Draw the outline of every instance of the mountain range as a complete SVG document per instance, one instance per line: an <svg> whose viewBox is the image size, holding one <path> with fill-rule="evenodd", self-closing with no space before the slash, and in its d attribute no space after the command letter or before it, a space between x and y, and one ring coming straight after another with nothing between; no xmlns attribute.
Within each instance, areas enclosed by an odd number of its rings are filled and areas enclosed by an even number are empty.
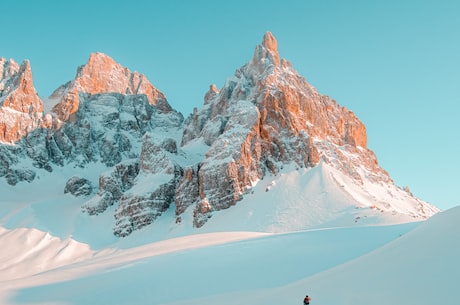
<svg viewBox="0 0 460 305"><path fill-rule="evenodd" d="M267 31L250 60L227 79L221 88L211 84L202 105L185 118L169 104L165 94L160 91L142 74L132 72L103 53L91 54L86 64L78 68L75 78L56 89L49 98L40 98L34 88L30 63L26 59L20 66L13 60L0 59L0 187L4 196L4 206L11 206L11 210L3 213L2 224L20 223L31 227L38 226L46 231L73 235L82 230L81 223L91 222L94 230L106 230L118 237L125 237L162 221L168 222L170 230L234 230L268 232L288 232L321 227L403 223L427 219L439 211L436 207L413 196L408 189L396 186L386 171L379 166L376 155L367 147L366 128L353 112L341 106L334 99L319 93L295 70L290 62L280 57L275 37ZM45 201L55 210L72 211L70 227L55 229L56 225L30 216L30 211ZM18 190L37 190L32 203L18 204ZM111 219L109 228L96 223L108 223L103 219ZM246 211L232 216L232 210ZM72 202L71 206L63 207L64 202Z"/></svg>

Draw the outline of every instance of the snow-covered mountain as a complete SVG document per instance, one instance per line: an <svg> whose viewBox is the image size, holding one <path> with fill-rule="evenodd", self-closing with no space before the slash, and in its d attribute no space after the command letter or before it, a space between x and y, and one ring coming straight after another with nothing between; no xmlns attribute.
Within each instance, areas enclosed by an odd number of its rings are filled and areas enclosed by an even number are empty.
<svg viewBox="0 0 460 305"><path fill-rule="evenodd" d="M365 127L351 111L346 109L327 96L319 94L278 52L276 38L268 31L257 47L251 60L226 81L222 88L212 85L204 99L204 105L184 120L182 115L171 107L164 94L153 86L144 75L129 70L102 53L92 54L86 64L78 69L74 79L61 86L47 99L40 100L33 88L30 67L26 60L20 68L12 61L2 60L0 112L0 126L4 126L0 149L0 184L3 196L3 205L12 209L3 213L2 224L19 224L51 231L64 238L65 233L80 235L80 241L87 239L79 226L89 223L91 228L124 237L147 227L154 227L163 232L159 224L167 223L168 231L200 230L205 231L234 230L280 232L337 225L344 226L367 223L384 224L423 220L438 212L436 208L395 185L388 174L378 164L376 156L366 146L367 139ZM31 211L41 205L70 214L69 222L60 227L46 222ZM32 198L17 192L37 189ZM67 209L60 206L61 202L73 202Z"/></svg>
<svg viewBox="0 0 460 305"><path fill-rule="evenodd" d="M366 128L356 116L327 96L319 94L278 52L276 39L268 31L248 63L237 70L220 89L212 84L204 99L204 104L185 119L143 75L129 70L102 53L92 54L86 64L79 68L74 79L61 86L48 98L39 99L33 86L29 61L19 66L12 60L0 59L0 276L0 303L5 305L28 304L167 304L172 305L191 304L300 304L307 292L312 298L312 304L434 304L455 305L459 270L458 222L460 209L456 208L435 215L439 210L394 184L388 173L379 166L375 154L367 148Z"/></svg>

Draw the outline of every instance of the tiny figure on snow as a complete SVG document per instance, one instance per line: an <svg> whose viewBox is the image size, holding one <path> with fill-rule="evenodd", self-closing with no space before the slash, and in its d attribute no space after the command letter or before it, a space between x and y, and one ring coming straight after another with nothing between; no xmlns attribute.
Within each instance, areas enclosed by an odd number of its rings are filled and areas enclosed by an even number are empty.
<svg viewBox="0 0 460 305"><path fill-rule="evenodd" d="M307 295L306 295L304 299L304 305L309 305L310 303L311 298Z"/></svg>

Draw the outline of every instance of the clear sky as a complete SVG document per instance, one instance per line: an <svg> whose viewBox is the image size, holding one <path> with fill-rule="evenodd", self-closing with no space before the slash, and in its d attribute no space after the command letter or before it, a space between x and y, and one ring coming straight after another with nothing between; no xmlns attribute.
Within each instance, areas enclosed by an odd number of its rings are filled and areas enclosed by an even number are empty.
<svg viewBox="0 0 460 305"><path fill-rule="evenodd" d="M460 94L460 0L388 0L384 1L362 0L351 1L333 0L283 0L181 1L177 0L45 1L24 0L2 3L0 56L17 60L30 59L36 88L41 96L49 96L53 90L75 76L76 68L86 62L90 53L99 51L107 54L123 65L146 75L155 86L166 94L171 105L186 116L196 107L201 107L205 93L213 82L220 88L235 70L250 60L256 45L260 43L265 31L270 30L277 38L280 55L292 62L294 66L319 92L330 96L355 113L367 127L369 148L375 152L381 166L387 170L398 186L408 185L415 195L444 209L460 204Z"/></svg>

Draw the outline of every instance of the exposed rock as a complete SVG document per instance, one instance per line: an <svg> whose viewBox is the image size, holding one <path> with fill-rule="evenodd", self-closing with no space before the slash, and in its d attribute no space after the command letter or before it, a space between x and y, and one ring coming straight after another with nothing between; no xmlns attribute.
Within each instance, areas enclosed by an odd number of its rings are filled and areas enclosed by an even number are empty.
<svg viewBox="0 0 460 305"><path fill-rule="evenodd" d="M2 94L2 96L5 94L9 93L8 90L8 85L6 84L8 80L18 73L19 69L19 65L12 59L8 60L4 58L0 58L0 86Z"/></svg>
<svg viewBox="0 0 460 305"><path fill-rule="evenodd" d="M141 172L147 175L150 174L154 175L160 172L164 172L167 174L172 174L174 167L171 160L160 146L156 144L154 140L150 134L145 134L143 139L143 143L140 158L140 168Z"/></svg>
<svg viewBox="0 0 460 305"><path fill-rule="evenodd" d="M263 38L262 45L271 55L273 59L273 63L278 67L280 63L280 59L279 54L277 48L277 41L275 37L273 36L271 32L266 32Z"/></svg>
<svg viewBox="0 0 460 305"><path fill-rule="evenodd" d="M209 103L211 100L215 98L215 96L220 92L215 84L213 84L209 86L211 87L210 88L206 94L205 93L204 99L204 103L205 105Z"/></svg>
<svg viewBox="0 0 460 305"><path fill-rule="evenodd" d="M177 144L175 140L171 138L166 138L168 139L164 139L163 141L160 145L163 149L170 153L176 154L177 152Z"/></svg>
<svg viewBox="0 0 460 305"><path fill-rule="evenodd" d="M82 207L82 209L91 215L96 215L102 213L110 206L111 206L120 200L124 192L128 190L133 186L135 177L139 174L139 165L137 160L129 160L122 163L117 164L112 170L101 175L99 179L99 189L96 195L85 203Z"/></svg>
<svg viewBox="0 0 460 305"><path fill-rule="evenodd" d="M266 32L263 38L262 44L257 46L255 50L254 55L251 62L252 66L257 68L257 73L263 73L266 68L270 66L279 67L280 63L280 58L279 54L277 50L277 42L274 36L270 32Z"/></svg>
<svg viewBox="0 0 460 305"><path fill-rule="evenodd" d="M121 237L129 235L132 231L137 230L151 223L165 211L167 210L174 201L176 186L183 173L181 168L169 158L167 153L164 149L157 145L151 135L146 134L143 139L142 151L140 157L139 174L136 178L135 187L124 193L121 199L115 214L116 222L114 230L114 234Z"/></svg>
<svg viewBox="0 0 460 305"><path fill-rule="evenodd" d="M91 194L93 189L92 185L90 181L84 178L77 176L72 176L67 182L64 191L64 193L70 193L75 196L79 197L80 196L87 196Z"/></svg>
<svg viewBox="0 0 460 305"><path fill-rule="evenodd" d="M224 131L214 142L206 154L206 160L202 162L199 173L200 196L202 202L206 202L206 206L213 210L218 210L225 209L236 203L246 191L252 183L263 176L263 172L261 168L258 164L261 156L261 146L258 140L259 134L259 113L256 107L249 102L239 101L234 104L230 109L231 116L229 118Z"/></svg>
<svg viewBox="0 0 460 305"><path fill-rule="evenodd" d="M175 196L176 212L175 210L176 218L176 222L179 223L183 220L181 216L190 206L194 204L196 205L200 200L199 180L198 173L200 169L200 164L195 164L197 165L185 168L183 176L179 183L177 185L175 192Z"/></svg>
<svg viewBox="0 0 460 305"><path fill-rule="evenodd" d="M2 58L0 60L0 143L14 143L33 130L40 127L42 115L42 102L38 96L33 85L32 74L29 61L25 60L20 67L12 60L6 60Z"/></svg>
<svg viewBox="0 0 460 305"><path fill-rule="evenodd" d="M75 120L67 122L59 129L48 136L49 150L53 152L53 158L58 160L54 162L59 164L59 159L63 158L77 160L83 164L90 162L100 161L108 166L113 166L125 159L132 158L139 155L143 136L146 132L161 128L180 128L182 121L182 115L173 110L165 114L149 103L145 95L125 95L114 93L110 94L98 94L94 95L80 94L80 106L75 115ZM173 143L169 149L174 150Z"/></svg>
<svg viewBox="0 0 460 305"><path fill-rule="evenodd" d="M158 185L153 192L137 195L130 193L124 195L115 214L116 222L114 229L114 234L117 236L124 237L130 234L135 230L138 230L150 224L170 207L171 203L174 202L175 181L172 179L170 182Z"/></svg>
<svg viewBox="0 0 460 305"><path fill-rule="evenodd" d="M36 174L33 170L27 169L9 169L6 173L5 177L9 185L15 185L19 182L23 181L30 182L34 180L36 175Z"/></svg>
<svg viewBox="0 0 460 305"><path fill-rule="evenodd" d="M125 95L145 95L150 104L155 106L161 111L166 113L172 110L166 99L165 95L154 87L143 74L137 72L133 72L117 63L110 57L102 53L93 53L89 58L87 63L79 68L74 80L63 85L54 92L51 97L61 101L51 110L63 121L74 120L74 114L79 110L80 97L80 93L90 94L91 95L105 93L117 93Z"/></svg>

